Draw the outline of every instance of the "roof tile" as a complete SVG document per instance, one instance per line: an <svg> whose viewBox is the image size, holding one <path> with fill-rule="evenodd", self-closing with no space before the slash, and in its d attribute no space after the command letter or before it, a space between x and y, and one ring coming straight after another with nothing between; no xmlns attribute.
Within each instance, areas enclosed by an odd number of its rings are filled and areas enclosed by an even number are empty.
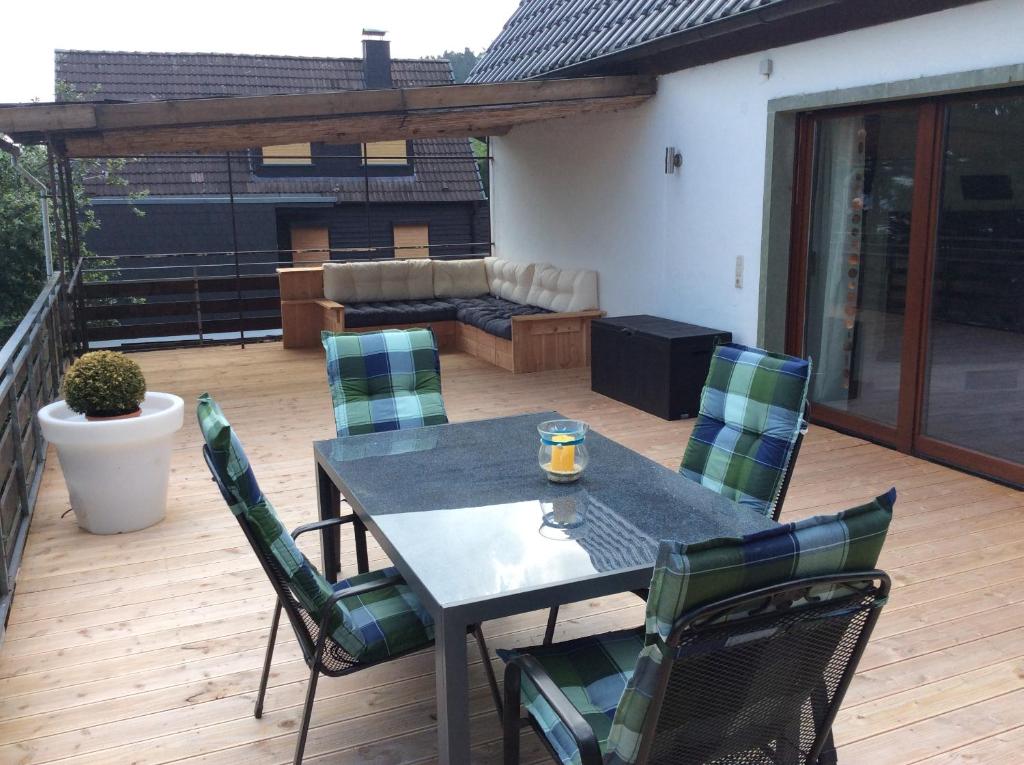
<svg viewBox="0 0 1024 765"><path fill-rule="evenodd" d="M365 87L361 59L197 53L155 53L61 50L55 53L56 80L68 83L84 100L135 101L278 94L361 89ZM370 178L371 202L473 201L485 199L476 162L467 139L423 139L413 142L414 176ZM142 158L128 162L118 174L129 183L125 186L113 185L96 176L86 184L92 196L124 196L145 188L152 197L227 194L227 171L225 159L194 155L189 157ZM241 153L233 161L232 170L236 194L333 194L341 201L363 201L363 177L271 178L254 176L248 156ZM453 81L449 62L437 59L411 60L393 59L392 78L396 87L416 87L448 84Z"/></svg>
<svg viewBox="0 0 1024 765"><path fill-rule="evenodd" d="M476 64L469 78L469 82L489 82L529 79L689 29L787 0L521 0L519 7L506 23L502 31Z"/></svg>

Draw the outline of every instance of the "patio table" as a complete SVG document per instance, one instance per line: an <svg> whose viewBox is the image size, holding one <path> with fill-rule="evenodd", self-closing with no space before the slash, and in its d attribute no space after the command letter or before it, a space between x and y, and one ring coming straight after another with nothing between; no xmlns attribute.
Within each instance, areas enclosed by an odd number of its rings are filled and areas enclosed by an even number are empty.
<svg viewBox="0 0 1024 765"><path fill-rule="evenodd" d="M355 511L358 569L367 570L365 529L370 531L434 619L439 762L461 765L470 762L466 628L478 622L649 586L659 540L668 538L692 542L762 530L775 525L770 519L742 507L592 430L587 436L591 464L577 484L551 484L538 467L538 423L562 416L550 412L325 440L314 443L321 519L339 516L341 495ZM338 526L323 532L325 574L334 581L340 567Z"/></svg>

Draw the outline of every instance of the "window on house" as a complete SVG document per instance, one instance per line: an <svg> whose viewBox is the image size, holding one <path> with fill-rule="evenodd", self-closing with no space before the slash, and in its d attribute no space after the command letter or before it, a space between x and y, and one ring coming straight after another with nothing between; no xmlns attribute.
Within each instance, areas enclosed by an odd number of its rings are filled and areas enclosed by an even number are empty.
<svg viewBox="0 0 1024 765"><path fill-rule="evenodd" d="M327 227L291 224L290 231L293 265L300 266L308 266L330 260L329 234Z"/></svg>
<svg viewBox="0 0 1024 765"><path fill-rule="evenodd" d="M261 149L263 165L312 165L311 144L307 143L297 143L265 146Z"/></svg>
<svg viewBox="0 0 1024 765"><path fill-rule="evenodd" d="M363 144L363 161L365 165L393 165L404 166L408 164L408 153L407 142L403 140L372 142Z"/></svg>
<svg viewBox="0 0 1024 765"><path fill-rule="evenodd" d="M425 224L395 224L393 228L394 254L396 258L424 258L429 257L429 226Z"/></svg>

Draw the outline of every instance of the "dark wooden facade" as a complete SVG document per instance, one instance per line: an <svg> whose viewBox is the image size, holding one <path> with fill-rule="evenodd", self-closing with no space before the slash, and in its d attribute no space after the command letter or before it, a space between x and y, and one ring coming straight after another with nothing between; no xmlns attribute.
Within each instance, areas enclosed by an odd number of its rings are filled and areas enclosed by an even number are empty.
<svg viewBox="0 0 1024 765"><path fill-rule="evenodd" d="M390 257L393 243L393 227L397 224L427 224L433 256L454 256L489 252L490 230L487 202L387 203L358 204L262 203L248 201L234 205L239 253L246 273L273 273L278 264L291 262L291 225L327 227L331 250L350 250L332 253L335 259ZM221 262L233 264L232 208L226 199L206 202L126 204L121 202L96 205L94 209L100 226L86 234L86 244L95 255L118 257L119 278L133 278L132 270L146 268L148 277L155 277L154 268L167 268L166 276L183 276L175 268L204 264L204 269ZM165 258L122 258L135 255L169 255Z"/></svg>

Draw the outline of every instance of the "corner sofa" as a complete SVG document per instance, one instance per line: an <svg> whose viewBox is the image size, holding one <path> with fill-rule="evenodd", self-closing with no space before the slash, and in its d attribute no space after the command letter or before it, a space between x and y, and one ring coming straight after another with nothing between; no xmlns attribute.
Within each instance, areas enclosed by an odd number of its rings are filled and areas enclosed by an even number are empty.
<svg viewBox="0 0 1024 765"><path fill-rule="evenodd" d="M595 271L559 269L549 264L516 262L490 257L482 259L448 260L417 259L361 262L329 262L313 267L282 268L278 270L284 347L293 348L320 346L320 331L361 331L385 328L429 327L434 331L440 350L455 348L516 373L587 366L590 362L590 321L604 314L598 309L597 276Z"/></svg>

